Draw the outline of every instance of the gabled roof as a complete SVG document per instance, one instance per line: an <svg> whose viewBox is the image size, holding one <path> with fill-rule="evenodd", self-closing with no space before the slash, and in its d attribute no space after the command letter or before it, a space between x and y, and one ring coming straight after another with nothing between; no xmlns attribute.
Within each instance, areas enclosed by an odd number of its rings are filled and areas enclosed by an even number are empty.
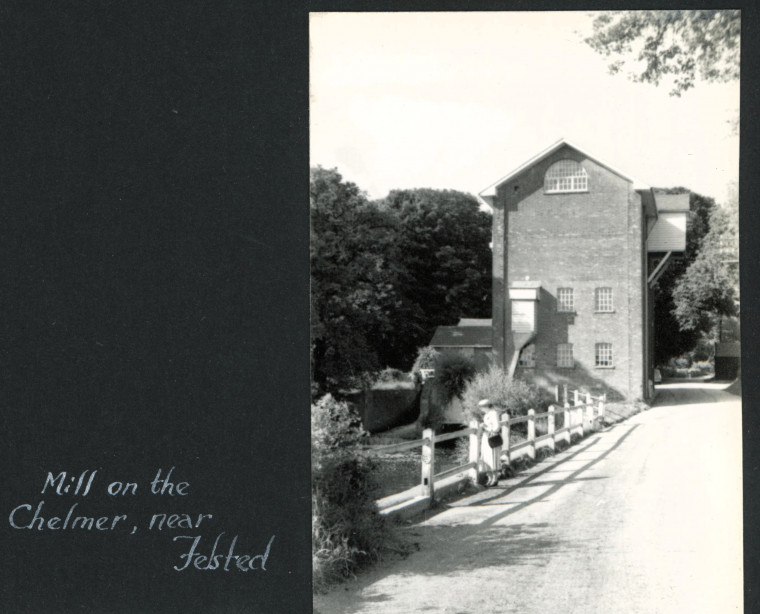
<svg viewBox="0 0 760 614"><path fill-rule="evenodd" d="M489 325L485 326L438 326L432 339L430 345L434 347L492 347L492 328L489 320Z"/></svg>
<svg viewBox="0 0 760 614"><path fill-rule="evenodd" d="M489 204L491 199L496 195L496 191L499 186L513 178L558 150L563 146L567 146L572 148L604 167L634 184L633 187L637 190L648 189L650 187L638 181L631 176L616 169L610 165L598 159L568 140L562 138L497 181L478 194Z"/></svg>

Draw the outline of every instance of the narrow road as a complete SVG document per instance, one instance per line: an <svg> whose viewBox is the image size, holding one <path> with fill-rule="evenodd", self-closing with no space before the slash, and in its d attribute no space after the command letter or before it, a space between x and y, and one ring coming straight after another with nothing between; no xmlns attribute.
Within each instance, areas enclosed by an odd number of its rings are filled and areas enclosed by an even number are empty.
<svg viewBox="0 0 760 614"><path fill-rule="evenodd" d="M714 384L668 384L659 387L657 406L595 435L535 466L532 470L459 502L408 531L421 548L404 560L387 563L314 600L315 612L322 614L383 613L426 613L471 614L475 612L537 614L552 612L613 614L696 613L723 614L742 611L742 536L741 401Z"/></svg>

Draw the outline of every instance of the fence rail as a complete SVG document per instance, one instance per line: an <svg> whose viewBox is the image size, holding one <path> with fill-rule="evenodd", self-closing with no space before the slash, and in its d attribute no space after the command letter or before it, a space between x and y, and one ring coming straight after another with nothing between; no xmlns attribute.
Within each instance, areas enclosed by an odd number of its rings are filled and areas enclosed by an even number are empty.
<svg viewBox="0 0 760 614"><path fill-rule="evenodd" d="M469 480L476 482L484 462L482 458L482 447L484 436L483 425L474 419L467 427L448 434L436 435L432 429L424 429L421 439L365 449L371 455L401 452L420 448L421 464L420 484L408 490L385 497L377 501L381 513L389 513L397 507L412 500L425 501L428 505L434 500L436 493L436 483L455 487L462 482ZM564 404L557 406L551 405L548 411L538 414L531 408L524 416L511 417L507 411L503 413L500 420L503 443L500 461L509 465L525 455L534 460L539 450L545 447L555 450L558 442L563 441L569 445L574 435L582 437L588 432L597 428L604 418L606 395L596 397L576 390L568 390L567 386L562 386L562 396L558 385L555 390L555 399L558 404L561 397ZM469 462L438 473L435 472L435 452L436 444L469 435ZM521 441L511 441L511 427L523 423L527 425L527 438ZM562 415L562 426L556 429L557 415ZM536 421L541 420L541 434L536 434ZM573 404L568 403L572 395Z"/></svg>

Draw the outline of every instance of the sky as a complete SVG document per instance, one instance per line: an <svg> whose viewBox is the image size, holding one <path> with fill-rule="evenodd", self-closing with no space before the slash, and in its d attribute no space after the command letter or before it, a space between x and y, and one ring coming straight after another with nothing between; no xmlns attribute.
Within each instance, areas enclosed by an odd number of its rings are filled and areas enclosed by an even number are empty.
<svg viewBox="0 0 760 614"><path fill-rule="evenodd" d="M700 82L680 97L670 97L667 85L634 84L623 75L609 75L606 60L582 41L591 31L592 14L585 12L461 12L453 13L311 13L310 22L310 165L337 168L345 180L355 183L372 198L383 198L390 190L421 187L457 190L477 194L558 140L567 138L591 155L651 187L683 186L723 203L738 184L739 138L729 123L739 115L739 83L711 84Z"/></svg>

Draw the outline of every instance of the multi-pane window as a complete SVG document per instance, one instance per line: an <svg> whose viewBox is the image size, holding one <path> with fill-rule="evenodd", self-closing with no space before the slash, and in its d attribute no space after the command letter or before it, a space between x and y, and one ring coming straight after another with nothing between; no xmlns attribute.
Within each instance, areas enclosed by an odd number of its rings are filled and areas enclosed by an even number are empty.
<svg viewBox="0 0 760 614"><path fill-rule="evenodd" d="M586 171L578 162L571 160L560 160L549 167L545 175L545 191L550 193L555 192L582 192L588 190L588 176Z"/></svg>
<svg viewBox="0 0 760 614"><path fill-rule="evenodd" d="M612 347L612 343L597 343L595 346L595 367L613 367Z"/></svg>
<svg viewBox="0 0 760 614"><path fill-rule="evenodd" d="M558 288L557 297L557 308L559 312L574 312L574 297L573 288Z"/></svg>
<svg viewBox="0 0 760 614"><path fill-rule="evenodd" d="M573 348L572 344L559 344L557 347L557 367L562 368L574 368L573 352Z"/></svg>
<svg viewBox="0 0 760 614"><path fill-rule="evenodd" d="M601 287L595 289L595 312L613 312L613 290L609 287Z"/></svg>
<svg viewBox="0 0 760 614"><path fill-rule="evenodd" d="M518 366L528 368L535 368L535 347L532 343L521 350L518 362Z"/></svg>

